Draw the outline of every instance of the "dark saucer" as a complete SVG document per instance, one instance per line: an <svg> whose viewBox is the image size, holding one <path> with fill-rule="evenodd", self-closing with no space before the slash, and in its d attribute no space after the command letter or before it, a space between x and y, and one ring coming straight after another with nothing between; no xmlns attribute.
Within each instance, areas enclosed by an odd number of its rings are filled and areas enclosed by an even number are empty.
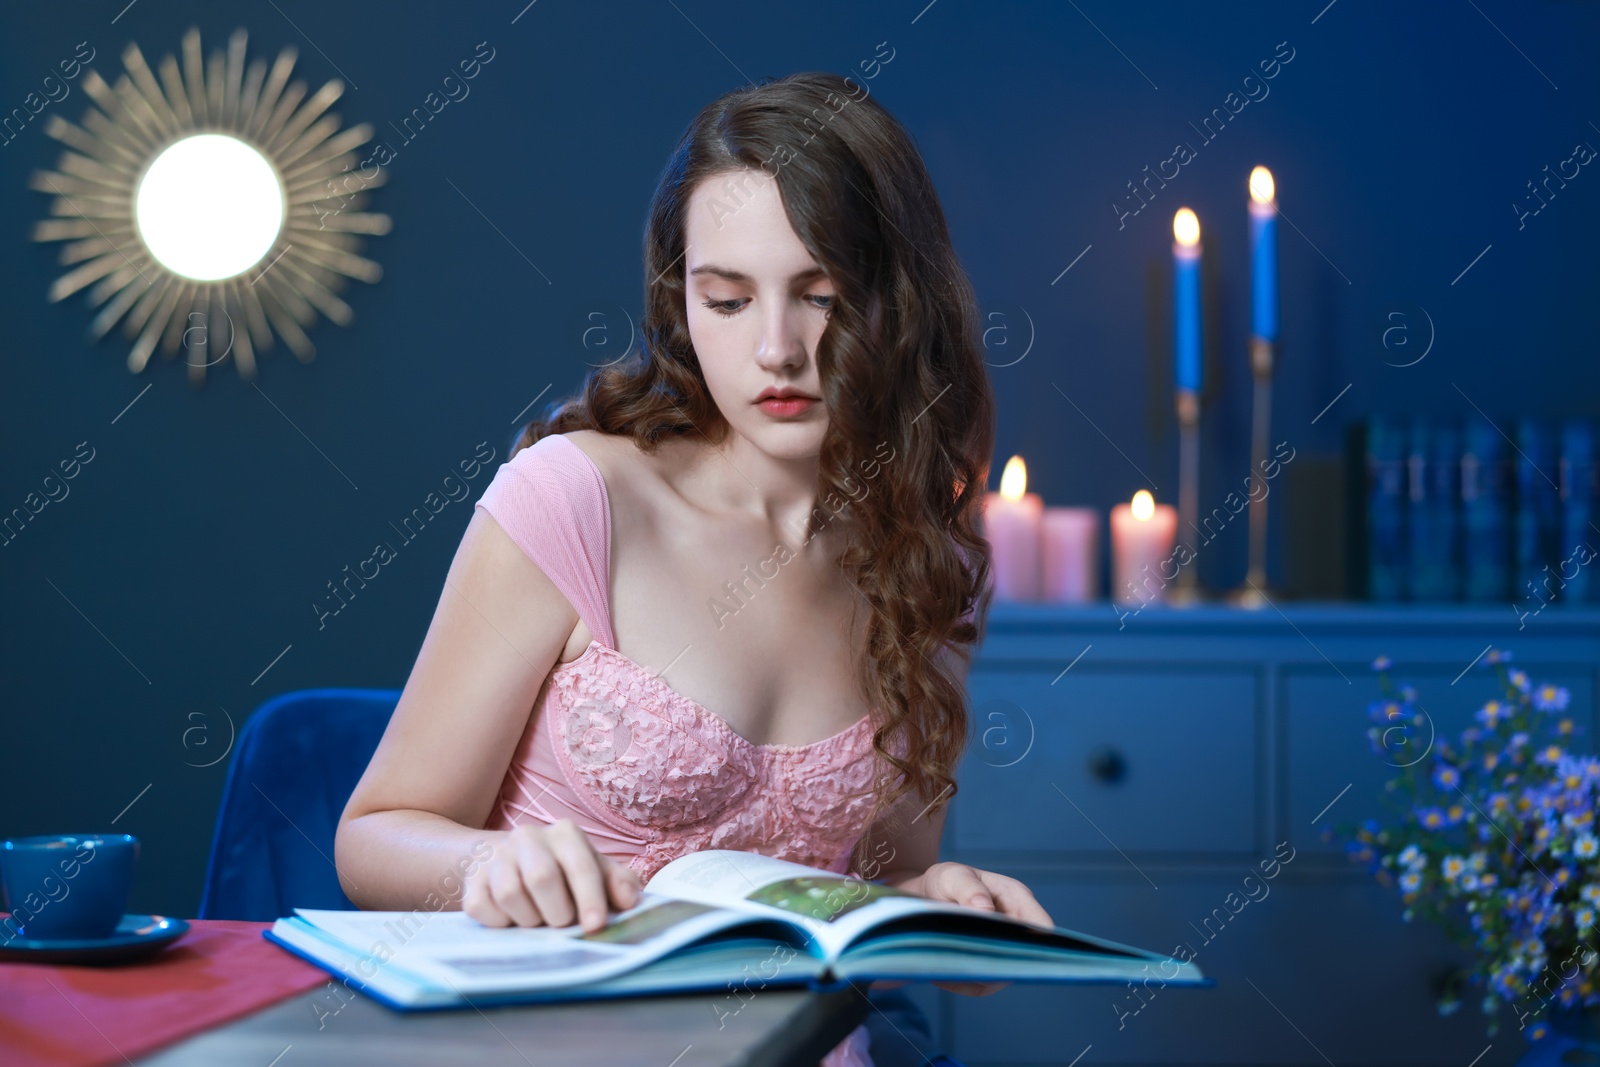
<svg viewBox="0 0 1600 1067"><path fill-rule="evenodd" d="M148 954L177 939L190 929L190 924L183 919L152 915L126 914L109 937L94 939L32 939L22 936L4 940L5 929L0 926L0 961L9 962L30 961L56 963L111 963L132 959Z"/></svg>

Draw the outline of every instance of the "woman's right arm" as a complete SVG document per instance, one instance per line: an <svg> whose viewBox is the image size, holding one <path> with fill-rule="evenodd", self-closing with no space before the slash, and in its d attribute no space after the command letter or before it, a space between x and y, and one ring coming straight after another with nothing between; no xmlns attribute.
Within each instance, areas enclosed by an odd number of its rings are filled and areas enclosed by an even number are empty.
<svg viewBox="0 0 1600 1067"><path fill-rule="evenodd" d="M505 832L484 828L539 691L578 621L576 611L557 587L484 510L476 508L452 563L425 639L383 737L341 816L335 839L335 866L345 895L361 909L417 909L433 893L487 925L604 925L608 905L625 909L636 902L640 883L634 872L598 853L581 830L568 819L549 826L524 824Z"/></svg>

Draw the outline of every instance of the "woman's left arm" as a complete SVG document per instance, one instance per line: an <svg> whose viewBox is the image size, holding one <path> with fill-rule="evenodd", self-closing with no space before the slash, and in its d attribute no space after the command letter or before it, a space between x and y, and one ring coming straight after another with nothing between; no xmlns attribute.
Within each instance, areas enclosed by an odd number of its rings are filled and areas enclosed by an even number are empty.
<svg viewBox="0 0 1600 1067"><path fill-rule="evenodd" d="M1049 928L1055 923L1025 884L1014 878L960 863L937 860L948 803L926 804L909 795L873 827L867 840L874 842L872 855L862 860L858 870L865 877L912 894L997 912ZM934 982L941 988L969 995L988 995L1010 983ZM959 681L964 684L966 662L951 654Z"/></svg>

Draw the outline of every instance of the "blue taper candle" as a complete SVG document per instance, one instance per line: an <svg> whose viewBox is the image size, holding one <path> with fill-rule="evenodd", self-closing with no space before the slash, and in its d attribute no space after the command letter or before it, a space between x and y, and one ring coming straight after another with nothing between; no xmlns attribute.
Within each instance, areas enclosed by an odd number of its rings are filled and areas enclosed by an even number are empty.
<svg viewBox="0 0 1600 1067"><path fill-rule="evenodd" d="M1176 383L1177 389L1198 392L1201 387L1200 306L1200 259L1199 224L1195 213L1187 206L1175 213L1173 228L1175 331Z"/></svg>
<svg viewBox="0 0 1600 1067"><path fill-rule="evenodd" d="M1277 215L1274 181L1269 170L1263 166L1256 166L1249 179L1252 281L1251 326L1253 335L1267 341L1276 341L1279 327L1278 308Z"/></svg>

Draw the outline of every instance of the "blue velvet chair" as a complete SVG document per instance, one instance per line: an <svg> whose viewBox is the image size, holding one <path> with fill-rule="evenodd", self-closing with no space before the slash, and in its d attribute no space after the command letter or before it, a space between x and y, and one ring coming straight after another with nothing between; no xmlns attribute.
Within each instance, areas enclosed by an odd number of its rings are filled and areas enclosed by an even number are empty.
<svg viewBox="0 0 1600 1067"><path fill-rule="evenodd" d="M333 863L334 838L341 813L378 744L400 696L400 690L325 688L284 693L261 704L239 730L215 828L198 918L270 921L291 914L294 907L355 910L340 886ZM926 1058L932 1046L927 1019L902 989L874 991L869 996L877 1010L869 1015L876 1067L962 1067L947 1057Z"/></svg>
<svg viewBox="0 0 1600 1067"><path fill-rule="evenodd" d="M199 918L269 921L292 914L293 907L354 910L339 883L333 863L334 836L341 813L378 744L399 697L400 690L329 688L289 692L262 703L240 729L218 815L199 913Z"/></svg>

